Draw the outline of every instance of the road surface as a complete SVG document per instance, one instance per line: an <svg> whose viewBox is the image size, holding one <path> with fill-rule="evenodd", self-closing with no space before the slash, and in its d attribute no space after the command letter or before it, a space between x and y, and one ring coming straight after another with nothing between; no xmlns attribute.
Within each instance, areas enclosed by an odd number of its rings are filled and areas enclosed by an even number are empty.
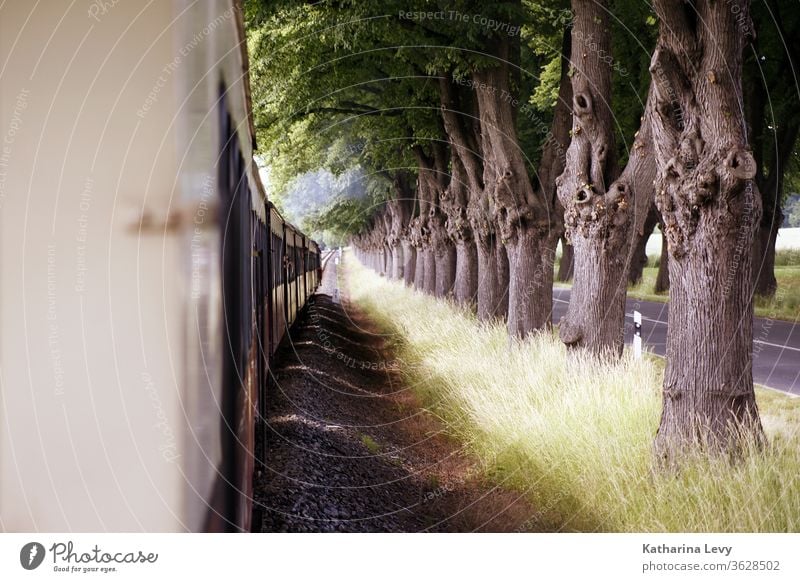
<svg viewBox="0 0 800 582"><path fill-rule="evenodd" d="M754 318L754 326L753 373L755 382L781 391L800 396L800 326L790 322L758 318ZM632 311L637 310L642 313L642 330L643 348L661 356L665 356L668 313L668 304L644 301L630 298L626 302L625 343L631 343L633 331ZM570 294L570 288L555 288L553 321L555 325L566 312Z"/></svg>

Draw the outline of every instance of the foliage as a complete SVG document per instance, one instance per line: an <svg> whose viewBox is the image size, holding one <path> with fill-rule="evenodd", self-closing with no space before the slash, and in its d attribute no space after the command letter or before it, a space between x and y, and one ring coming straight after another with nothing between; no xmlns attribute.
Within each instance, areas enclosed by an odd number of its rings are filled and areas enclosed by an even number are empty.
<svg viewBox="0 0 800 582"><path fill-rule="evenodd" d="M520 103L536 105L518 116L518 136L531 170L535 169L542 143L546 140L552 113L553 83L557 86L562 32L569 19L568 0L483 3L476 0L431 1L304 2L248 0L245 4L256 126L263 160L272 169L271 197L281 209L294 177L323 168L337 174L359 166L370 177L415 167L409 147L445 139L439 112L438 75L451 74L466 80L474 70L494 63L486 44L496 35L508 34L520 39L518 70L513 62L513 86Z"/></svg>

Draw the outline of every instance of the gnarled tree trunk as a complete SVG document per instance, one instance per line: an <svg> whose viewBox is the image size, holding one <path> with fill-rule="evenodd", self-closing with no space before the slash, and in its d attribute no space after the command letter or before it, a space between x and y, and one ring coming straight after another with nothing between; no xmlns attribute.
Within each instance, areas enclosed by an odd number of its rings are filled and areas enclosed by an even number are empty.
<svg viewBox="0 0 800 582"><path fill-rule="evenodd" d="M442 169L442 163L439 157L444 155L433 146L433 156L428 156L420 145L412 147L418 163L418 190L420 194L420 216L423 270L423 291L431 295L441 297L452 289L455 273L455 251L445 229L443 213L439 205L440 192L446 185L447 174ZM440 287L437 295L437 262L442 262L442 272L438 277ZM449 289L445 289L449 282Z"/></svg>
<svg viewBox="0 0 800 582"><path fill-rule="evenodd" d="M467 211L469 200L469 188L465 170L460 157L454 152L451 159L452 173L449 185L442 195L441 206L447 217L445 225L450 239L455 241L455 266L453 296L456 302L463 305L473 305L476 300L478 277L478 266L477 255Z"/></svg>
<svg viewBox="0 0 800 582"><path fill-rule="evenodd" d="M480 302L478 290L480 270L477 247L477 240L474 228L476 220L480 221L480 216L474 210L481 206L483 162L479 155L476 122L470 110L474 105L474 101L461 85L455 83L449 73L439 75L439 89L443 126L450 143L452 174L445 206L448 217L448 230L456 244L456 277L453 296L458 303L476 305Z"/></svg>
<svg viewBox="0 0 800 582"><path fill-rule="evenodd" d="M696 0L692 5L679 0L656 0L654 4L661 23L658 43L650 64L658 101L652 119L658 171L656 201L664 221L664 234L669 242L670 312L662 415L654 449L660 461L672 466L686 449L701 446L712 451L738 451L740 434L763 440L763 433L755 400L752 377L752 307L750 289L753 236L761 214L760 200L752 180L756 172L755 160L749 151L742 112L742 50L749 21L747 0Z"/></svg>
<svg viewBox="0 0 800 582"><path fill-rule="evenodd" d="M388 243L392 251L392 271L391 275L393 279L408 282L413 280L413 273L409 275L406 274L410 262L413 258L406 255L411 252L411 246L408 237L408 229L413 213L415 200L408 173L404 171L398 171L392 177L392 181L395 192L395 197L387 202L387 208L391 221L388 239Z"/></svg>
<svg viewBox="0 0 800 582"><path fill-rule="evenodd" d="M584 348L595 354L621 354L623 346L624 311L633 235L642 227L652 199L652 184L655 170L649 140L649 123L645 121L638 132L625 170L616 182L616 168L613 117L610 105L612 69L605 57L611 54L610 26L606 0L572 0L574 22L572 36L573 137L568 151L565 170L558 180L558 197L565 209L566 232L575 252L574 280L567 313L560 323L560 337L567 346Z"/></svg>
<svg viewBox="0 0 800 582"><path fill-rule="evenodd" d="M427 220L427 203L423 199L422 193L418 189L419 201L419 214L412 219L409 226L409 235L408 240L414 250L415 263L413 271L410 275L413 279L413 284L414 288L420 291L424 291L425 269L425 248L426 244L425 239L427 235L425 224ZM423 215L423 208L426 210Z"/></svg>
<svg viewBox="0 0 800 582"><path fill-rule="evenodd" d="M553 192L552 183L560 170L561 153L557 150L568 138L568 109L556 107L551 134L542 157L539 189L534 191L516 137L516 109L519 105L511 89L509 64L515 51L508 37L500 37L490 43L498 65L473 73L473 80L476 86L484 157L484 188L495 207L496 233L506 252L508 264L508 328L510 336L523 337L532 331L546 329L551 325L553 270L556 244L561 234L562 222ZM496 249L501 278L504 266L501 249ZM562 88L568 84L564 70Z"/></svg>

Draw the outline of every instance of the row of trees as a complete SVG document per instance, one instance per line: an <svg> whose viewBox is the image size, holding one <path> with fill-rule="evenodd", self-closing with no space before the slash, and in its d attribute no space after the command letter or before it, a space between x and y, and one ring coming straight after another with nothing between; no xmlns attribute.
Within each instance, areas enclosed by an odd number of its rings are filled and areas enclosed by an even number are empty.
<svg viewBox="0 0 800 582"><path fill-rule="evenodd" d="M671 306L662 420L656 443L660 456L668 460L698 440L726 448L741 430L762 438L751 375L752 291L775 292L772 264L784 179L794 151L799 119L791 114L799 93L783 73L800 55L792 18L777 0L763 0L751 10L747 0L655 0L653 10L637 0L508 1L488 5L477 1L429 2L253 2L247 3L257 126L271 166L274 192L287 190L298 176L324 167L337 174L358 166L370 184L361 198L334 196L306 218L305 228L327 229L349 236L363 261L378 270L434 295L474 305L481 320L505 317L510 335L518 337L550 328L555 251L560 239L572 257L574 285L568 311L559 326L560 337L570 348L617 355L622 351L626 281L640 277L647 235L660 223L667 246L662 262L668 266ZM770 25L786 44L754 34Z"/></svg>

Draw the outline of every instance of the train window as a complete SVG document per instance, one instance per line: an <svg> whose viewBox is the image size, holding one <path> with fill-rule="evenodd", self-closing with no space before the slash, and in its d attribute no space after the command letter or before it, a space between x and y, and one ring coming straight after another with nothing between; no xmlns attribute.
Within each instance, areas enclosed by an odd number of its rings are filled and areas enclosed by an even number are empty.
<svg viewBox="0 0 800 582"><path fill-rule="evenodd" d="M245 165L235 129L230 118L223 89L219 104L219 123L220 149L218 180L221 211L220 215L223 330L223 346L221 420L221 433L222 455L219 468L218 488L214 496L209 529L234 531L238 529L241 505L240 492L240 477L246 451L242 451L238 430L240 423L239 403L244 396L248 354L252 338L252 269L253 227L251 215L250 192L245 170Z"/></svg>

